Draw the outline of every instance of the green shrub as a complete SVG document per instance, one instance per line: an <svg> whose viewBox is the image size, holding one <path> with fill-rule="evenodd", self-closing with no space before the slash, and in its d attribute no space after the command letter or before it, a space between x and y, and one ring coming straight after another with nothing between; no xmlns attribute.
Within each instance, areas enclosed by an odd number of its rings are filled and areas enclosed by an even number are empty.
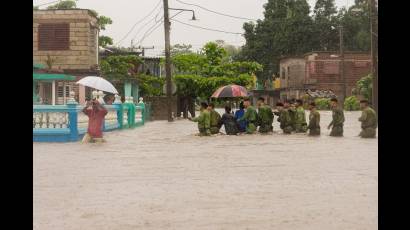
<svg viewBox="0 0 410 230"><path fill-rule="evenodd" d="M317 98L316 100L315 98L316 108L319 110L329 110L330 108L330 99L328 98Z"/></svg>
<svg viewBox="0 0 410 230"><path fill-rule="evenodd" d="M356 96L350 96L345 99L344 105L344 109L348 111L356 111L360 109L360 103Z"/></svg>

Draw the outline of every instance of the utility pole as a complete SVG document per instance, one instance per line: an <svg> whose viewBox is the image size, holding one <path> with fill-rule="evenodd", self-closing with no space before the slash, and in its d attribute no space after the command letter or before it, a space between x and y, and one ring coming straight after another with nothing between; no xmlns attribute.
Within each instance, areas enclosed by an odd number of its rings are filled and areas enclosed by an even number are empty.
<svg viewBox="0 0 410 230"><path fill-rule="evenodd" d="M373 80L372 87L372 101L373 107L377 114L378 114L378 28L377 21L378 17L376 13L377 9L376 10L375 0L369 0L370 17L371 25L371 41L372 71Z"/></svg>
<svg viewBox="0 0 410 230"><path fill-rule="evenodd" d="M342 90L343 90L342 94L343 100L342 98L343 105L346 98L346 81L344 67L344 48L343 31L343 26L341 25L339 26L340 42L340 76L342 80Z"/></svg>
<svg viewBox="0 0 410 230"><path fill-rule="evenodd" d="M166 94L168 102L167 104L167 108L168 122L169 122L173 121L172 114L172 97L171 92L172 88L171 83L171 70L170 49L170 28L169 11L168 0L163 0L164 15L164 19L165 41L165 61L166 83Z"/></svg>

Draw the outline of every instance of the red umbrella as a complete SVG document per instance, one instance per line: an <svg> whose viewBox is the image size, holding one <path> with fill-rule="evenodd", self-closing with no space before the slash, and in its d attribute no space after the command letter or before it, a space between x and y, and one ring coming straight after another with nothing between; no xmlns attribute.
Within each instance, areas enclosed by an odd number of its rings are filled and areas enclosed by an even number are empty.
<svg viewBox="0 0 410 230"><path fill-rule="evenodd" d="M228 98L243 97L247 97L248 95L248 93L245 87L237 85L229 85L221 87L214 92L211 97L214 98Z"/></svg>

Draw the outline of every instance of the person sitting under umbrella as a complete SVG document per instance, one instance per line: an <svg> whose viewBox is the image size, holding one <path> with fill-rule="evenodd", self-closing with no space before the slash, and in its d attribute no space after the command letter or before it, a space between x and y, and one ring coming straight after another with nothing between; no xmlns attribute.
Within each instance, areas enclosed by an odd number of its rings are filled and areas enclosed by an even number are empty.
<svg viewBox="0 0 410 230"><path fill-rule="evenodd" d="M237 135L238 131L238 125L236 121L235 117L231 112L231 107L229 106L225 106L225 112L222 117L219 123L219 128L223 126L221 125L224 125L226 134L229 135Z"/></svg>
<svg viewBox="0 0 410 230"><path fill-rule="evenodd" d="M96 142L106 142L103 138L102 128L103 126L104 118L108 112L107 112L106 108L99 103L95 98L91 102L87 102L87 103L83 111L88 117L89 118L88 125L87 133L85 134L83 139L82 141L83 143Z"/></svg>

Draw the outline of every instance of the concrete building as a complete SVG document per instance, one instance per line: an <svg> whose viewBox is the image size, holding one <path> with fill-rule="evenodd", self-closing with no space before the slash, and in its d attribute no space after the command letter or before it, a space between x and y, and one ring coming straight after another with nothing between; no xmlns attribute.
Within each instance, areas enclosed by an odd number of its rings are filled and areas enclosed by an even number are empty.
<svg viewBox="0 0 410 230"><path fill-rule="evenodd" d="M304 57L285 57L280 60L279 66L280 68L279 84L280 86L280 97L281 101L293 98L299 98L304 92L305 68L306 61Z"/></svg>
<svg viewBox="0 0 410 230"><path fill-rule="evenodd" d="M280 75L279 82L280 100L294 99L292 98L298 99L303 97L308 89L319 92L323 91L324 92L328 91L334 93L338 98L342 98L344 81L340 74L340 68L341 60L338 52L319 51L307 53L302 57L285 57L280 60ZM346 96L352 96L352 90L356 85L357 81L371 72L371 59L370 54L361 52L345 52L344 63L344 74L346 81Z"/></svg>
<svg viewBox="0 0 410 230"><path fill-rule="evenodd" d="M325 90L332 90L338 98L342 98L343 92L343 86L344 82L342 76L340 75L341 61L339 54L336 52L313 52L305 54L305 62L306 60L305 70L304 89ZM344 74L346 82L346 95L347 97L352 95L352 89L356 86L356 82L361 78L367 75L371 72L371 57L369 53L357 52L345 52L344 57Z"/></svg>
<svg viewBox="0 0 410 230"><path fill-rule="evenodd" d="M85 76L93 76L98 75L98 34L97 19L89 10L83 9L72 9L68 10L33 10L33 63L40 64L47 66L51 65L51 68L65 74L75 76L75 80L70 81L55 79L38 83L38 95L43 99L50 101L52 97L51 92L56 92L54 104L65 104L70 90L75 91L80 103L84 103L87 95L89 94L84 87L75 84L75 82Z"/></svg>

